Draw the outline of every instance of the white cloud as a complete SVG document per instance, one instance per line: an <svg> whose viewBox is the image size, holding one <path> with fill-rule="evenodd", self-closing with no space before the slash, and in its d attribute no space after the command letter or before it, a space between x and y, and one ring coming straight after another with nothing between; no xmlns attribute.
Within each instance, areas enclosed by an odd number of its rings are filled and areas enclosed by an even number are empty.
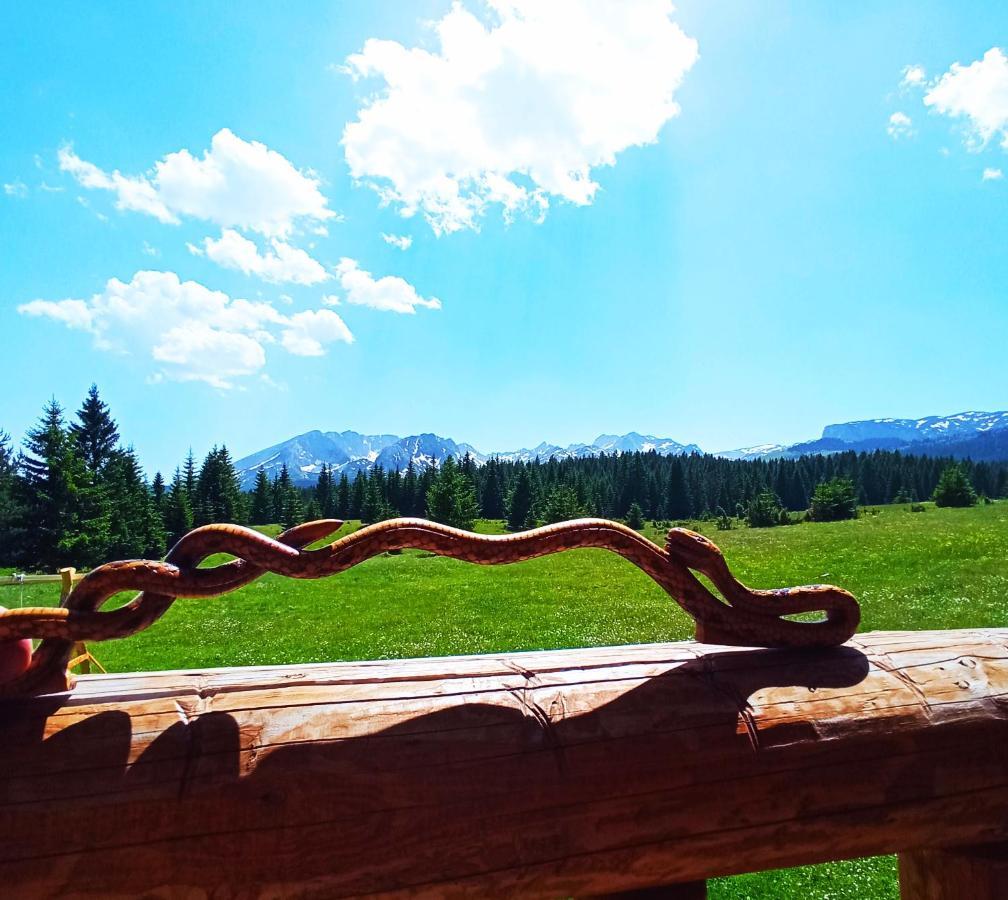
<svg viewBox="0 0 1008 900"><path fill-rule="evenodd" d="M889 118L887 128L887 132L892 138L897 139L913 136L912 122L909 116L902 112L896 111Z"/></svg>
<svg viewBox="0 0 1008 900"><path fill-rule="evenodd" d="M655 142L663 125L680 111L673 94L697 58L697 43L670 20L671 0L643 0L632 5L602 0L488 0L495 22L486 24L457 2L436 25L438 52L373 38L346 61L346 69L355 79L376 77L385 81L379 93L369 98L343 132L343 145L352 176L370 184L386 202L396 203L403 217L421 212L437 234L477 227L477 220L489 204L500 205L507 219L522 210L541 218L553 197L584 206L592 202L598 187L591 174L595 166L612 165L622 150Z"/></svg>
<svg viewBox="0 0 1008 900"><path fill-rule="evenodd" d="M379 310L409 314L413 314L418 306L434 309L441 309L441 302L436 298L426 299L420 296L412 285L403 279L395 276L385 276L375 280L370 272L360 269L356 260L343 258L337 266L336 271L341 285L346 293L345 300L348 304L364 306ZM327 305L338 305L339 301L330 295L323 300Z"/></svg>
<svg viewBox="0 0 1008 900"><path fill-rule="evenodd" d="M272 250L261 254L255 242L241 235L233 229L224 229L219 239L205 238L202 249L190 243L186 244L192 254L205 255L214 262L226 268L239 270L248 275L255 275L270 283L290 283L310 285L324 281L331 277L324 267L305 251L274 238L270 242Z"/></svg>
<svg viewBox="0 0 1008 900"><path fill-rule="evenodd" d="M903 77L901 81L901 86L906 87L918 87L923 85L926 81L926 73L923 67L919 65L909 65L903 68Z"/></svg>
<svg viewBox="0 0 1008 900"><path fill-rule="evenodd" d="M982 181L1000 180L1004 177L1001 168L996 168L988 167L983 170L982 177Z"/></svg>
<svg viewBox="0 0 1008 900"><path fill-rule="evenodd" d="M17 307L22 315L50 318L72 328L90 333L98 349L124 354L133 353L150 357L156 364L154 380L201 381L222 389L233 387L236 379L262 374L267 358L266 347L278 342L290 352L299 355L320 355L325 344L353 341L352 334L336 313L326 310L308 311L285 317L271 303L234 298L193 281L182 282L174 272L138 271L129 283L110 278L103 290L89 299L35 300Z"/></svg>
<svg viewBox="0 0 1008 900"><path fill-rule="evenodd" d="M281 154L259 142L242 140L225 127L213 136L210 148L197 158L184 148L157 161L149 173L131 176L116 171L108 172L79 157L69 145L58 152L60 169L69 173L85 188L115 192L117 209L141 211L166 223L176 224L186 216L213 222L224 228L240 228L257 232L267 237L287 238L299 222L316 230L335 215L319 188L319 179L312 173L299 170Z"/></svg>
<svg viewBox="0 0 1008 900"><path fill-rule="evenodd" d="M408 249L412 243L412 236L404 236L382 233L381 237L386 243L396 247L404 251Z"/></svg>
<svg viewBox="0 0 1008 900"><path fill-rule="evenodd" d="M21 179L16 179L12 182L3 184L4 193L8 196L12 196L21 199L25 198L28 194L28 187Z"/></svg>
<svg viewBox="0 0 1008 900"><path fill-rule="evenodd" d="M992 138L999 137L1003 148L1008 149L1008 59L1000 48L994 47L987 51L982 59L965 66L957 62L930 86L924 97L925 105L944 115L964 121L967 144L973 149L982 149Z"/></svg>
<svg viewBox="0 0 1008 900"><path fill-rule="evenodd" d="M142 250L144 254L152 257L156 257L160 256L160 250L152 245L147 240L143 241Z"/></svg>
<svg viewBox="0 0 1008 900"><path fill-rule="evenodd" d="M349 329L339 315L327 309L305 311L292 315L289 320L290 327L284 330L281 336L282 345L292 354L303 356L320 356L325 353L323 344L337 341L352 343L354 339Z"/></svg>

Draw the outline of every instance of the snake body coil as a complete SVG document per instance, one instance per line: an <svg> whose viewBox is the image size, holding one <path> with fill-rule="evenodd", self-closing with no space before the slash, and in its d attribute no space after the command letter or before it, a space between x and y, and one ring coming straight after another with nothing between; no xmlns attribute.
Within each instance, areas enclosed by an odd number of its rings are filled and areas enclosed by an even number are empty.
<svg viewBox="0 0 1008 900"><path fill-rule="evenodd" d="M731 645L778 647L825 647L843 643L855 632L860 614L856 600L841 588L819 585L769 591L748 589L731 574L719 549L700 534L679 528L670 530L664 550L622 524L600 519L580 519L505 536L479 535L420 519L401 518L370 525L319 549L303 549L339 529L341 521L321 520L294 527L274 539L237 525L208 525L189 532L171 549L164 562L141 560L108 563L93 570L74 588L62 607L17 609L0 613L0 641L42 637L27 672L0 686L0 696L66 690L70 683L66 668L75 642L121 638L151 626L177 598L209 597L232 591L269 572L296 578L318 578L336 574L381 553L413 548L482 565L512 563L580 547L614 551L648 574L695 619L698 640ZM113 595L125 591L141 591L130 603L103 613L100 607ZM199 568L200 563L215 553L229 553L237 559L214 567ZM797 621L783 617L818 611L826 615L819 622ZM719 599L692 572L703 574L723 596Z"/></svg>

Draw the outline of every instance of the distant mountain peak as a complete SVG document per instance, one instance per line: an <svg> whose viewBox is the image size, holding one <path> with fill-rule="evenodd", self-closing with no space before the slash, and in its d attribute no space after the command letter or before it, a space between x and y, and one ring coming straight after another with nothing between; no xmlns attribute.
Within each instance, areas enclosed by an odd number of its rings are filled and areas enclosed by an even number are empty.
<svg viewBox="0 0 1008 900"><path fill-rule="evenodd" d="M377 465L388 471L405 469L411 463L421 468L441 463L450 455L460 460L467 452L479 466L492 456L507 461L546 461L550 459L578 458L614 452L654 451L663 454L702 452L695 444L683 445L669 438L662 438L631 432L625 435L603 435L592 444L572 444L566 447L543 442L531 449L484 454L468 443L462 443L428 432L402 437L391 435L366 435L350 430L341 432L313 430L242 458L235 463L243 486L250 487L260 466L273 478L285 464L295 483L306 485L315 483L323 465L329 465L336 474L346 472L351 478L358 471Z"/></svg>
<svg viewBox="0 0 1008 900"><path fill-rule="evenodd" d="M478 466L491 457L516 462L559 460L597 456L602 453L654 452L664 456L704 452L697 445L633 431L623 435L599 434L591 444L575 443L565 447L544 441L534 447L484 454L471 445L429 432L402 437L390 434L366 435L351 430L322 432L316 428L238 460L236 465L244 487L250 487L260 466L273 478L285 463L296 484L313 485L323 464L352 478L359 471L377 465L388 471L405 469L410 462L420 468L442 463L449 455L459 459L468 452ZM742 460L792 458L802 455L883 449L935 455L970 456L975 459L1008 459L1008 412L967 411L951 415L917 418L879 418L826 425L820 438L789 445L769 443L720 452L717 456Z"/></svg>

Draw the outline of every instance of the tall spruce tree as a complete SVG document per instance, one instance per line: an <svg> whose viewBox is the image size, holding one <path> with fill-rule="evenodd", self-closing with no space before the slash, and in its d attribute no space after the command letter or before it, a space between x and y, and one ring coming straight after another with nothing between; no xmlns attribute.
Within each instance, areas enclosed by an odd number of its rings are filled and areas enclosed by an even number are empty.
<svg viewBox="0 0 1008 900"><path fill-rule="evenodd" d="M22 552L26 563L48 569L64 566L88 566L103 562L109 539L109 516L104 494L78 451L76 442L65 427L62 408L54 399L47 404L37 425L28 431L25 441L26 454L21 457L23 501L28 528Z"/></svg>
<svg viewBox="0 0 1008 900"><path fill-rule="evenodd" d="M172 546L187 532L193 527L193 514L183 474L176 468L172 482L166 493L164 519L164 524L168 546Z"/></svg>
<svg viewBox="0 0 1008 900"><path fill-rule="evenodd" d="M199 525L217 522L234 523L245 522L244 499L241 492L239 479L226 445L219 448L215 447L209 452L202 465L195 486L195 498L193 502L194 519Z"/></svg>
<svg viewBox="0 0 1008 900"><path fill-rule="evenodd" d="M362 515L362 511L366 495L367 483L367 475L362 471L358 471L354 479L350 494L349 513L349 518L356 519L360 519Z"/></svg>
<svg viewBox="0 0 1008 900"><path fill-rule="evenodd" d="M331 518L334 514L335 501L332 471L328 464L323 463L314 492L314 497L316 504L315 510L320 518Z"/></svg>
<svg viewBox="0 0 1008 900"><path fill-rule="evenodd" d="M480 496L480 503L483 517L491 519L500 519L504 517L505 510L504 493L498 464L496 460L491 460L485 467L484 479Z"/></svg>
<svg viewBox="0 0 1008 900"><path fill-rule="evenodd" d="M349 481L345 471L342 472L336 489L335 510L336 517L342 519L350 518L351 491Z"/></svg>
<svg viewBox="0 0 1008 900"><path fill-rule="evenodd" d="M455 462L452 456L448 456L433 480L427 494L427 514L430 519L450 526L471 531L479 512L475 491L472 482Z"/></svg>
<svg viewBox="0 0 1008 900"><path fill-rule="evenodd" d="M102 477L109 502L109 542L106 552L109 559L160 558L165 554L165 531L160 511L146 483L139 463L132 449L114 451L103 464Z"/></svg>
<svg viewBox="0 0 1008 900"><path fill-rule="evenodd" d="M254 525L262 525L269 524L277 520L274 516L273 494L271 485L264 468L260 467L257 471L252 496L250 511L250 523Z"/></svg>
<svg viewBox="0 0 1008 900"><path fill-rule="evenodd" d="M532 483L528 467L523 465L520 469L513 489L509 499L507 514L507 526L510 531L521 531L527 524L532 513L535 500Z"/></svg>
<svg viewBox="0 0 1008 900"><path fill-rule="evenodd" d="M0 430L0 564L9 564L16 561L16 548L24 546L24 538L29 525L26 519L23 504L24 493L19 488L19 478L13 446L10 436L7 432Z"/></svg>
<svg viewBox="0 0 1008 900"><path fill-rule="evenodd" d="M70 424L69 431L76 443L80 455L91 472L99 473L112 455L118 444L119 434L117 425L111 415L108 405L100 399L97 386L93 382L77 413L77 422Z"/></svg>

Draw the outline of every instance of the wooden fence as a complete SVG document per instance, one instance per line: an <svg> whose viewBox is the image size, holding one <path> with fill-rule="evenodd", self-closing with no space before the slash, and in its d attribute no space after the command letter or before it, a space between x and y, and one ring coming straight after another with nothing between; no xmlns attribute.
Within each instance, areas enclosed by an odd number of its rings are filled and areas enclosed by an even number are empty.
<svg viewBox="0 0 1008 900"><path fill-rule="evenodd" d="M904 898L1008 898L1008 775L1008 630L861 634L840 648L818 651L739 649L695 642L466 657L81 677L72 692L0 702L0 872L6 896L341 896L362 895L562 897L664 889L635 896L702 897L710 877L896 852Z"/></svg>

